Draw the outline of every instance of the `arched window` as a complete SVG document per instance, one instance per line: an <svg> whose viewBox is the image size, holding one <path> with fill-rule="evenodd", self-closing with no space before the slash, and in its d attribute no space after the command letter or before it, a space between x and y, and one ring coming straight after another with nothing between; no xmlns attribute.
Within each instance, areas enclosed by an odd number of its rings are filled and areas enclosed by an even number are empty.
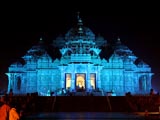
<svg viewBox="0 0 160 120"><path fill-rule="evenodd" d="M139 90L142 91L146 91L146 76L144 75L140 77L139 82Z"/></svg>
<svg viewBox="0 0 160 120"><path fill-rule="evenodd" d="M19 75L17 78L17 89L20 90L21 86L21 79Z"/></svg>

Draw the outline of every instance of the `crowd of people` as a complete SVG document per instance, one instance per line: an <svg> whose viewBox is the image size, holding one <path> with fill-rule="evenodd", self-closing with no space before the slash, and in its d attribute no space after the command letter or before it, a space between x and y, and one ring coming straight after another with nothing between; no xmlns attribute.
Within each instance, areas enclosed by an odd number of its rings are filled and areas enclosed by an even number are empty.
<svg viewBox="0 0 160 120"><path fill-rule="evenodd" d="M18 113L16 105L13 101L8 103L6 103L6 100L5 96L1 96L0 101L0 120L20 120L21 114Z"/></svg>
<svg viewBox="0 0 160 120"><path fill-rule="evenodd" d="M129 108L130 110L128 111L135 112L143 112L147 110L147 111L151 111L154 112L159 111L160 103L160 101L159 92L155 92L154 89L150 89L150 93L147 95L137 95L133 96L130 92L126 93L126 97L127 103L128 104L130 108Z"/></svg>
<svg viewBox="0 0 160 120"><path fill-rule="evenodd" d="M37 112L40 112L39 108L39 104L37 103L38 97L37 98L38 94L37 93L33 94L28 94L25 96L15 96L13 95L13 91L9 91L11 92L2 96L0 96L0 120L22 120L23 118L23 116L33 114ZM145 111L146 109L152 111L158 111L158 107L160 106L160 99L159 94L155 93L153 89L151 89L149 94L146 96L138 95L140 96L132 96L132 94L130 92L126 93L126 97L127 103L128 104L130 108L129 108L131 112L140 111ZM66 92L68 91L64 92L63 90L65 89L62 89L62 92L64 94L68 93ZM83 91L83 88L82 90L79 91Z"/></svg>
<svg viewBox="0 0 160 120"><path fill-rule="evenodd" d="M35 103L37 102L32 100L35 98L35 97L28 94L25 96L15 96L14 97L13 92L11 89L9 94L5 94L0 96L0 120L22 120L24 115L29 113L30 115L31 111L33 114L35 110Z"/></svg>

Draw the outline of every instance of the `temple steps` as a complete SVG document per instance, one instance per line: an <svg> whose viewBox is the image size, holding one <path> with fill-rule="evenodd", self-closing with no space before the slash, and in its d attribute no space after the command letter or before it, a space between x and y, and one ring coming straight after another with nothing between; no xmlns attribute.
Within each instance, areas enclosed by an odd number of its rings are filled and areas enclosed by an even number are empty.
<svg viewBox="0 0 160 120"><path fill-rule="evenodd" d="M101 112L103 111L107 111L107 107L106 100L104 97L100 97L84 96L79 96L65 97L61 96L63 97L57 97L56 105L54 110L58 112L63 112L61 111L68 112L82 112L89 111L87 112L97 111Z"/></svg>
<svg viewBox="0 0 160 120"><path fill-rule="evenodd" d="M126 112L127 110L127 105L125 99L125 97L108 97L109 101L108 103L107 98L106 96L57 96L55 97L39 97L37 103L38 111L41 112L87 112L111 112L109 111L118 112ZM111 105L111 110L109 105L109 104ZM56 102L55 100L56 98Z"/></svg>
<svg viewBox="0 0 160 120"><path fill-rule="evenodd" d="M13 96L12 100L16 100L19 106L23 105L23 103L28 101L28 97L30 99L29 104L26 105L29 106L30 106L27 112L143 112L147 110L149 112L158 112L160 108L160 96L127 96L129 97L123 96L42 96L32 95L30 96Z"/></svg>

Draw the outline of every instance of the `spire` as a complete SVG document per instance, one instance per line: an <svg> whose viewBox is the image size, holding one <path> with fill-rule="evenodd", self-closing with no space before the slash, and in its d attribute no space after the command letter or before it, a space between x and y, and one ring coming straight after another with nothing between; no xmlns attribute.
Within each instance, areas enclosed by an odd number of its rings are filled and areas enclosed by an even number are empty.
<svg viewBox="0 0 160 120"><path fill-rule="evenodd" d="M83 24L83 22L79 15L80 14L79 11L77 16L78 24L80 26L84 25Z"/></svg>
<svg viewBox="0 0 160 120"><path fill-rule="evenodd" d="M117 41L120 41L120 37L118 35Z"/></svg>
<svg viewBox="0 0 160 120"><path fill-rule="evenodd" d="M80 17L79 16L80 12L78 10L77 15L77 16L78 21Z"/></svg>
<svg viewBox="0 0 160 120"><path fill-rule="evenodd" d="M43 44L43 39L44 38L40 37L39 42L39 44Z"/></svg>
<svg viewBox="0 0 160 120"><path fill-rule="evenodd" d="M40 41L43 41L43 39L44 38L40 37Z"/></svg>
<svg viewBox="0 0 160 120"><path fill-rule="evenodd" d="M78 32L80 35L83 34L83 30L82 25L83 27L83 22L79 15L80 13L81 12L77 12L77 16L78 24L77 22L78 28Z"/></svg>
<svg viewBox="0 0 160 120"><path fill-rule="evenodd" d="M115 43L120 44L121 44L121 41L119 36L118 35L117 42Z"/></svg>

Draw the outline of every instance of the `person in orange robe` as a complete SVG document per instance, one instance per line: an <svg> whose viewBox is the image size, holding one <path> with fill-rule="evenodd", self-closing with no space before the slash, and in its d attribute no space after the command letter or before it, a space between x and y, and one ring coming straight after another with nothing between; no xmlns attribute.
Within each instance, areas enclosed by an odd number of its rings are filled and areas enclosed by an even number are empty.
<svg viewBox="0 0 160 120"><path fill-rule="evenodd" d="M9 113L9 120L20 120L20 117L15 107L12 107Z"/></svg>
<svg viewBox="0 0 160 120"><path fill-rule="evenodd" d="M3 96L1 96L0 101L0 120L8 120L9 118L9 116L10 106L6 104L5 99L5 97Z"/></svg>

